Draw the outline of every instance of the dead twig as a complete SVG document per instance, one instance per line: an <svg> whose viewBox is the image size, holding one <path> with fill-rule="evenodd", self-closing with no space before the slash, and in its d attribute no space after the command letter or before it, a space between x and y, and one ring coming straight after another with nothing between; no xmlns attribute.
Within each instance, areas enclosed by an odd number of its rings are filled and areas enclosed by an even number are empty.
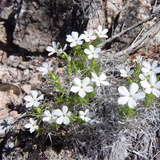
<svg viewBox="0 0 160 160"><path fill-rule="evenodd" d="M158 13L159 9L157 12L153 12L155 13L151 15L147 18L146 19L139 22L133 25L125 30L122 31L114 36L111 37L98 45L98 47L101 47L108 43L112 42L112 41L126 33L131 30L137 27L142 24L151 20L157 16L159 12Z"/></svg>
<svg viewBox="0 0 160 160"><path fill-rule="evenodd" d="M153 38L160 29L160 21L158 22L149 30L138 40L126 49L115 54L118 56L120 56L127 53L128 54L133 53L139 49L146 44L149 40Z"/></svg>

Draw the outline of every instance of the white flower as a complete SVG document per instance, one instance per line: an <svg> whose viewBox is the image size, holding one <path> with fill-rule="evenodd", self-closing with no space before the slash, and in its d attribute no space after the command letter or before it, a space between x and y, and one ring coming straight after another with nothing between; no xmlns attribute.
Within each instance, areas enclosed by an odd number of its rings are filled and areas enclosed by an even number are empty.
<svg viewBox="0 0 160 160"><path fill-rule="evenodd" d="M80 45L84 42L82 42L80 37L77 36L79 36L78 32L74 32L74 31L70 34L72 35L67 35L67 37L66 41L70 42L70 44L71 42L70 47L75 47L76 45Z"/></svg>
<svg viewBox="0 0 160 160"><path fill-rule="evenodd" d="M160 67L157 67L158 63L158 62L156 59L154 62L153 60L152 67L149 62L147 62L143 61L142 64L144 67L142 68L142 72L144 72L144 74L149 75L153 74L160 73Z"/></svg>
<svg viewBox="0 0 160 160"><path fill-rule="evenodd" d="M67 106L63 106L62 109L62 111L59 109L54 110L54 115L58 116L60 118L57 118L56 123L58 124L62 124L62 123L66 125L69 124L70 121L68 117L72 116L71 115L71 114L70 110L67 114L68 108Z"/></svg>
<svg viewBox="0 0 160 160"><path fill-rule="evenodd" d="M62 48L58 49L58 52L62 54L67 48L67 44L65 44L63 48L62 50Z"/></svg>
<svg viewBox="0 0 160 160"><path fill-rule="evenodd" d="M51 53L48 54L48 56L50 56L58 51L59 43L58 41L57 45L55 41L53 41L52 44L53 47L49 46L47 46L46 50Z"/></svg>
<svg viewBox="0 0 160 160"><path fill-rule="evenodd" d="M159 80L156 84L157 78L155 74L151 74L149 78L149 82L151 83L149 83L146 81L142 81L140 82L143 88L145 88L145 92L149 94L153 93L156 97L159 97L160 95L160 91L157 89L160 89L160 82Z"/></svg>
<svg viewBox="0 0 160 160"><path fill-rule="evenodd" d="M97 53L101 52L101 49L99 48L94 48L94 46L93 45L89 45L89 49L85 49L84 51L87 55L88 53L88 59L92 60L90 59L94 58L99 58L99 54Z"/></svg>
<svg viewBox="0 0 160 160"><path fill-rule="evenodd" d="M138 91L139 87L136 83L132 83L130 86L129 93L125 86L120 86L118 89L119 93L125 97L120 97L118 100L118 104L123 105L127 103L129 104L127 105L131 108L134 108L136 105L136 101L133 99L143 99L145 97L145 93L142 92L136 93Z"/></svg>
<svg viewBox="0 0 160 160"><path fill-rule="evenodd" d="M91 42L89 41L94 40L98 37L94 35L93 34L93 30L88 31L90 32L84 31L85 34L81 34L80 38L81 36L81 39L83 39L87 42Z"/></svg>
<svg viewBox="0 0 160 160"><path fill-rule="evenodd" d="M31 117L29 120L30 123L26 124L25 127L26 128L30 128L30 133L32 133L36 130L38 130L38 128L39 128L37 124L37 120L34 121Z"/></svg>
<svg viewBox="0 0 160 160"><path fill-rule="evenodd" d="M134 70L130 70L130 67L128 66L126 66L125 69L120 69L120 71L121 75L119 76L124 77L130 77L131 75L132 73L133 75Z"/></svg>
<svg viewBox="0 0 160 160"><path fill-rule="evenodd" d="M44 113L43 117L44 116L42 120L48 122L50 124L54 122L57 118L55 115L55 111L53 110L52 109L52 113L51 115L50 111L46 110L45 109Z"/></svg>
<svg viewBox="0 0 160 160"><path fill-rule="evenodd" d="M87 122L91 120L90 117L91 119L94 115L94 113L93 112L89 112L89 109L86 109L85 112L81 111L79 111L80 117L82 120Z"/></svg>
<svg viewBox="0 0 160 160"><path fill-rule="evenodd" d="M74 78L74 80L73 81L76 86L72 86L70 90L72 92L77 93L78 91L78 95L83 98L87 95L86 94L85 92L88 92L86 93L91 92L93 91L93 87L92 86L88 86L89 82L90 84L90 79L87 77L83 79L81 83L81 80L78 78Z"/></svg>
<svg viewBox="0 0 160 160"><path fill-rule="evenodd" d="M90 79L94 82L96 82L96 85L99 86L101 85L99 84L108 85L110 84L106 81L105 81L107 77L106 76L103 72L99 77L94 73L92 71L91 75L92 73L92 79Z"/></svg>
<svg viewBox="0 0 160 160"><path fill-rule="evenodd" d="M44 96L43 98L43 95L42 95L37 98L38 92L33 90L34 91L30 91L32 95L33 96L30 96L28 95L24 97L24 100L28 102L26 105L26 108L32 107L32 106L36 107L39 106L40 102L37 101L42 100L43 100Z"/></svg>
<svg viewBox="0 0 160 160"><path fill-rule="evenodd" d="M42 64L44 65L41 65L44 67L39 67L37 70L43 73L41 74L44 75L48 73L48 72L53 70L53 67L51 67L52 63L52 61L47 62L49 63L46 62Z"/></svg>
<svg viewBox="0 0 160 160"><path fill-rule="evenodd" d="M108 29L106 29L102 30L102 26L100 24L98 27L98 30L95 30L96 34L101 38L107 38L109 37L105 34L108 32Z"/></svg>
<svg viewBox="0 0 160 160"><path fill-rule="evenodd" d="M137 57L136 55L136 60L135 61L140 64L141 64L142 60L142 56L138 55Z"/></svg>

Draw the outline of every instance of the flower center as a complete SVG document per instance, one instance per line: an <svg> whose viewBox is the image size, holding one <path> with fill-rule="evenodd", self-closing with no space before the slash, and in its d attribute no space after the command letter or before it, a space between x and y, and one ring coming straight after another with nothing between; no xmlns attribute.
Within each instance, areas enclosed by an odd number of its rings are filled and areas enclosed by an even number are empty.
<svg viewBox="0 0 160 160"><path fill-rule="evenodd" d="M51 117L50 115L50 119L53 119L52 115Z"/></svg>
<svg viewBox="0 0 160 160"><path fill-rule="evenodd" d="M83 89L83 86L81 86L80 89Z"/></svg>
<svg viewBox="0 0 160 160"><path fill-rule="evenodd" d="M150 88L153 89L155 87L151 85Z"/></svg>
<svg viewBox="0 0 160 160"><path fill-rule="evenodd" d="M87 117L85 114L84 117Z"/></svg>
<svg viewBox="0 0 160 160"><path fill-rule="evenodd" d="M34 123L33 125L32 123L32 127L35 127Z"/></svg>
<svg viewBox="0 0 160 160"><path fill-rule="evenodd" d="M64 113L62 116L63 117L65 117Z"/></svg>
<svg viewBox="0 0 160 160"><path fill-rule="evenodd" d="M129 95L129 97L132 97L132 95Z"/></svg>

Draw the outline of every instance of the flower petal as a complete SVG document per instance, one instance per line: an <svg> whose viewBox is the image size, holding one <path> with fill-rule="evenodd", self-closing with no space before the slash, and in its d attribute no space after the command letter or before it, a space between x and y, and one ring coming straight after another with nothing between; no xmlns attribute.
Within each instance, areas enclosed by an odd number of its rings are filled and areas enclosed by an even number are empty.
<svg viewBox="0 0 160 160"><path fill-rule="evenodd" d="M80 89L80 87L78 86L72 86L70 90L72 92L77 93Z"/></svg>
<svg viewBox="0 0 160 160"><path fill-rule="evenodd" d="M129 93L125 86L120 86L118 89L119 93L125 96L128 96L129 94Z"/></svg>
<svg viewBox="0 0 160 160"><path fill-rule="evenodd" d="M88 77L84 78L82 81L82 85L83 87L87 86L90 82L90 78Z"/></svg>
<svg viewBox="0 0 160 160"><path fill-rule="evenodd" d="M81 86L82 84L81 85L81 80L78 78L74 78L73 81L76 86Z"/></svg>
<svg viewBox="0 0 160 160"><path fill-rule="evenodd" d="M63 114L66 114L68 110L68 107L67 106L63 106L62 109Z"/></svg>
<svg viewBox="0 0 160 160"><path fill-rule="evenodd" d="M91 86L87 86L83 88L85 92L87 92L88 93L93 91L93 87Z"/></svg>
<svg viewBox="0 0 160 160"><path fill-rule="evenodd" d="M38 101L39 100L43 100L44 99L44 95L42 95L38 97L37 100Z"/></svg>
<svg viewBox="0 0 160 160"><path fill-rule="evenodd" d="M149 80L151 85L154 86L157 80L157 78L155 74L151 74Z"/></svg>
<svg viewBox="0 0 160 160"><path fill-rule="evenodd" d="M26 108L32 107L33 105L33 101L30 102L26 104Z"/></svg>
<svg viewBox="0 0 160 160"><path fill-rule="evenodd" d="M153 87L152 92L157 98L160 96L160 91L154 88Z"/></svg>
<svg viewBox="0 0 160 160"><path fill-rule="evenodd" d="M134 108L136 106L136 102L133 98L129 98L128 102L128 106L131 108Z"/></svg>
<svg viewBox="0 0 160 160"><path fill-rule="evenodd" d="M152 64L152 69L155 69L157 67L158 63L157 59L156 61L155 59Z"/></svg>
<svg viewBox="0 0 160 160"><path fill-rule="evenodd" d="M62 116L63 114L61 110L59 109L54 109L56 110L52 110L52 114L56 116Z"/></svg>
<svg viewBox="0 0 160 160"><path fill-rule="evenodd" d="M154 88L159 89L160 89L160 81L158 81L154 86Z"/></svg>
<svg viewBox="0 0 160 160"><path fill-rule="evenodd" d="M63 120L63 117L59 117L56 121L57 124L62 124Z"/></svg>
<svg viewBox="0 0 160 160"><path fill-rule="evenodd" d="M120 97L118 100L118 104L124 105L125 104L128 102L129 97Z"/></svg>
<svg viewBox="0 0 160 160"><path fill-rule="evenodd" d="M64 117L63 119L63 123L66 125L69 124L70 121L68 117Z"/></svg>
<svg viewBox="0 0 160 160"><path fill-rule="evenodd" d="M29 123L24 126L26 128L31 128L32 126L33 125Z"/></svg>
<svg viewBox="0 0 160 160"><path fill-rule="evenodd" d="M145 98L145 93L144 92L140 92L138 93L133 95L133 98L136 99L141 99Z"/></svg>
<svg viewBox="0 0 160 160"><path fill-rule="evenodd" d="M139 87L136 83L133 82L130 86L130 94L133 95L138 91Z"/></svg>
<svg viewBox="0 0 160 160"><path fill-rule="evenodd" d="M38 92L33 90L32 92L31 90L31 93L33 97L33 99L36 99L38 94Z"/></svg>
<svg viewBox="0 0 160 160"><path fill-rule="evenodd" d="M86 92L85 94L84 90L80 89L80 91L78 93L79 96L83 98L86 96Z"/></svg>
<svg viewBox="0 0 160 160"><path fill-rule="evenodd" d="M27 95L27 96L24 97L24 100L29 102L34 100L33 99L32 97Z"/></svg>

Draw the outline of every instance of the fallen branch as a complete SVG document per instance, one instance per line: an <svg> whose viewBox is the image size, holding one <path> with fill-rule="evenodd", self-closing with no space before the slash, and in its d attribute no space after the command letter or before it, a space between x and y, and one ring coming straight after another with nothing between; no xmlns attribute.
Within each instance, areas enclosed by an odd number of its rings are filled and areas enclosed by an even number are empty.
<svg viewBox="0 0 160 160"><path fill-rule="evenodd" d="M160 21L158 22L149 30L138 40L136 41L138 42L132 43L133 44L126 49L115 54L118 56L120 56L124 54L129 54L133 53L142 47L151 39L155 36L160 29Z"/></svg>
<svg viewBox="0 0 160 160"><path fill-rule="evenodd" d="M126 33L131 30L146 22L151 20L156 17L159 13L160 12L159 7L160 6L156 7L159 9L155 10L157 11L152 14L147 18L146 19L139 22L133 25L125 30L122 31L114 36L111 37L98 45L98 47L101 47L108 43L112 42L112 41Z"/></svg>

